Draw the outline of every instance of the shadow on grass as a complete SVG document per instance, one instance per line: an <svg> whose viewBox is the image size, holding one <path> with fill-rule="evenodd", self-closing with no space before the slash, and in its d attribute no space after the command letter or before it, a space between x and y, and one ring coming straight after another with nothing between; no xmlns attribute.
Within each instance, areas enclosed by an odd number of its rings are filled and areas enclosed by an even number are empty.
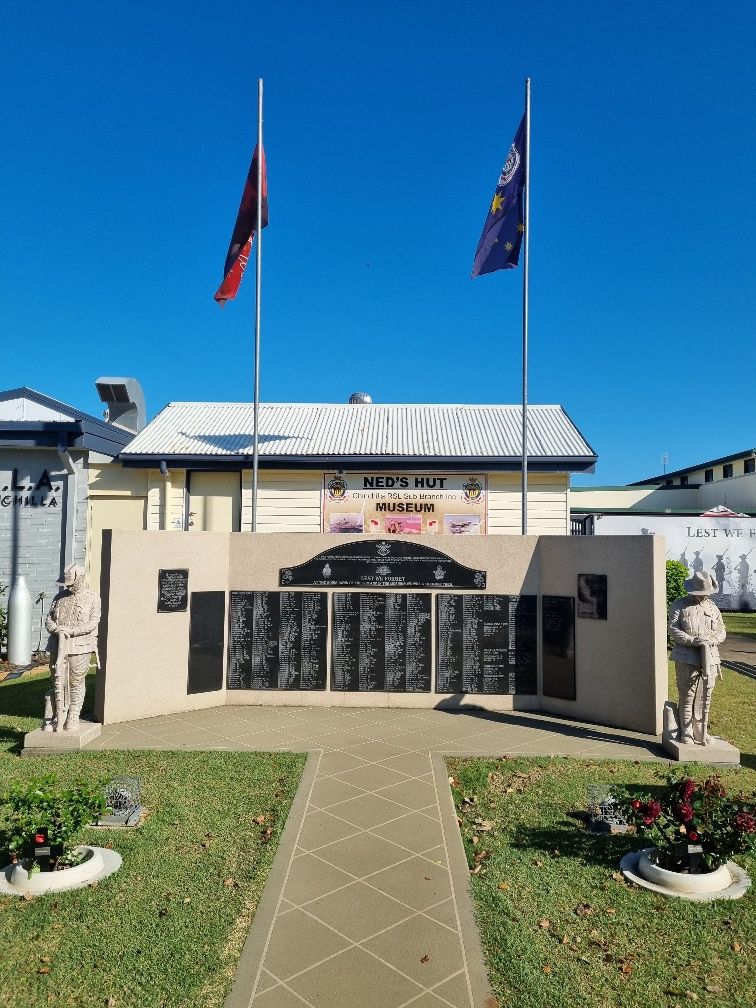
<svg viewBox="0 0 756 1008"><path fill-rule="evenodd" d="M10 681L0 687L0 713L4 718L33 718L41 724L44 712L45 696L52 685L48 674ZM6 723L0 726L0 750L18 755L23 747L24 737L29 728L17 728ZM87 677L85 700L81 716L86 719L93 719L94 705L95 675L90 673Z"/></svg>
<svg viewBox="0 0 756 1008"><path fill-rule="evenodd" d="M512 843L512 847L537 849L549 854L557 849L561 857L571 857L585 864L609 868L616 868L619 860L626 852L638 846L638 839L632 834L613 835L604 833L594 833L566 820L564 822L550 828L522 827L516 833Z"/></svg>

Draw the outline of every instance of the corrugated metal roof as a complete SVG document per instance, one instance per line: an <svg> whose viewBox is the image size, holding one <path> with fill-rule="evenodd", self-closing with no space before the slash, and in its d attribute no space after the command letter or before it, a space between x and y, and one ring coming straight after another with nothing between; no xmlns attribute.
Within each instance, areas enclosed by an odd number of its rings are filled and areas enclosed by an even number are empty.
<svg viewBox="0 0 756 1008"><path fill-rule="evenodd" d="M452 459L519 459L521 450L521 407L512 405L284 404L261 404L259 410L259 453L261 458L345 456ZM249 403L178 402L168 404L120 454L125 459L136 456L180 456L235 457L253 454L253 406ZM529 455L534 458L595 460L595 454L560 405L529 405Z"/></svg>

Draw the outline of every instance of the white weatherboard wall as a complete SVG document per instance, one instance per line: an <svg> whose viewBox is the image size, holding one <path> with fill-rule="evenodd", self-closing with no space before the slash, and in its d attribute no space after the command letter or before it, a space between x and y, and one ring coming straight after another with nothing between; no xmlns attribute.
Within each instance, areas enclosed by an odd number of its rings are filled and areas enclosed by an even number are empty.
<svg viewBox="0 0 756 1008"><path fill-rule="evenodd" d="M605 574L608 579L608 620L576 619L576 701L559 700L542 695L543 655L539 644L538 695L407 694L316 691L217 690L187 695L189 612L157 613L158 570L185 567L189 573L189 591L224 591L228 615L228 591L279 590L279 569L302 563L341 542L359 541L361 537L312 533L253 535L245 533L197 532L185 533L115 531L106 535L101 653L104 667L98 675L96 710L100 720L110 723L223 704L434 707L448 704L481 707L494 710L543 709L571 718L652 734L660 733L662 708L667 695L666 613L663 545L657 537L486 536L433 536L432 547L471 568L487 570L487 593L576 596L578 574ZM433 636L432 684L435 688L435 632ZM394 536L394 540L418 543L418 537ZM228 655L224 649L224 683Z"/></svg>

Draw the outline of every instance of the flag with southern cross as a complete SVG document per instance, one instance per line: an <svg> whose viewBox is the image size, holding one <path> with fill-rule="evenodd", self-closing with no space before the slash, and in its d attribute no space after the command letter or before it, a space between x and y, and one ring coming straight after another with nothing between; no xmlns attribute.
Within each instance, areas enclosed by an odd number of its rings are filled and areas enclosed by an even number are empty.
<svg viewBox="0 0 756 1008"><path fill-rule="evenodd" d="M472 271L472 277L502 269L517 267L525 224L524 219L523 192L525 180L525 117L523 117L500 174L475 255Z"/></svg>
<svg viewBox="0 0 756 1008"><path fill-rule="evenodd" d="M235 299L248 261L257 224L257 198L258 148L255 148L225 262L223 280L213 298L223 307L226 301ZM268 204L266 166L264 149L261 149L261 177L262 181L261 228L268 225Z"/></svg>

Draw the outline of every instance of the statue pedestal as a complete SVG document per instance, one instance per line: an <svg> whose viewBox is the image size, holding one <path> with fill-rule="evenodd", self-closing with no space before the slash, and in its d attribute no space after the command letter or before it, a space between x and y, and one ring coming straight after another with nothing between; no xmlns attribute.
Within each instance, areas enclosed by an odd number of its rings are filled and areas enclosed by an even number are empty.
<svg viewBox="0 0 756 1008"><path fill-rule="evenodd" d="M41 728L35 729L25 735L22 755L49 755L81 750L101 734L101 724L82 720L75 731L45 731Z"/></svg>
<svg viewBox="0 0 756 1008"><path fill-rule="evenodd" d="M723 739L715 737L706 745L681 743L677 741L678 733L677 712L676 705L668 701L664 708L664 728L662 740L662 746L674 759L683 762L696 762L722 766L740 766L740 751Z"/></svg>

